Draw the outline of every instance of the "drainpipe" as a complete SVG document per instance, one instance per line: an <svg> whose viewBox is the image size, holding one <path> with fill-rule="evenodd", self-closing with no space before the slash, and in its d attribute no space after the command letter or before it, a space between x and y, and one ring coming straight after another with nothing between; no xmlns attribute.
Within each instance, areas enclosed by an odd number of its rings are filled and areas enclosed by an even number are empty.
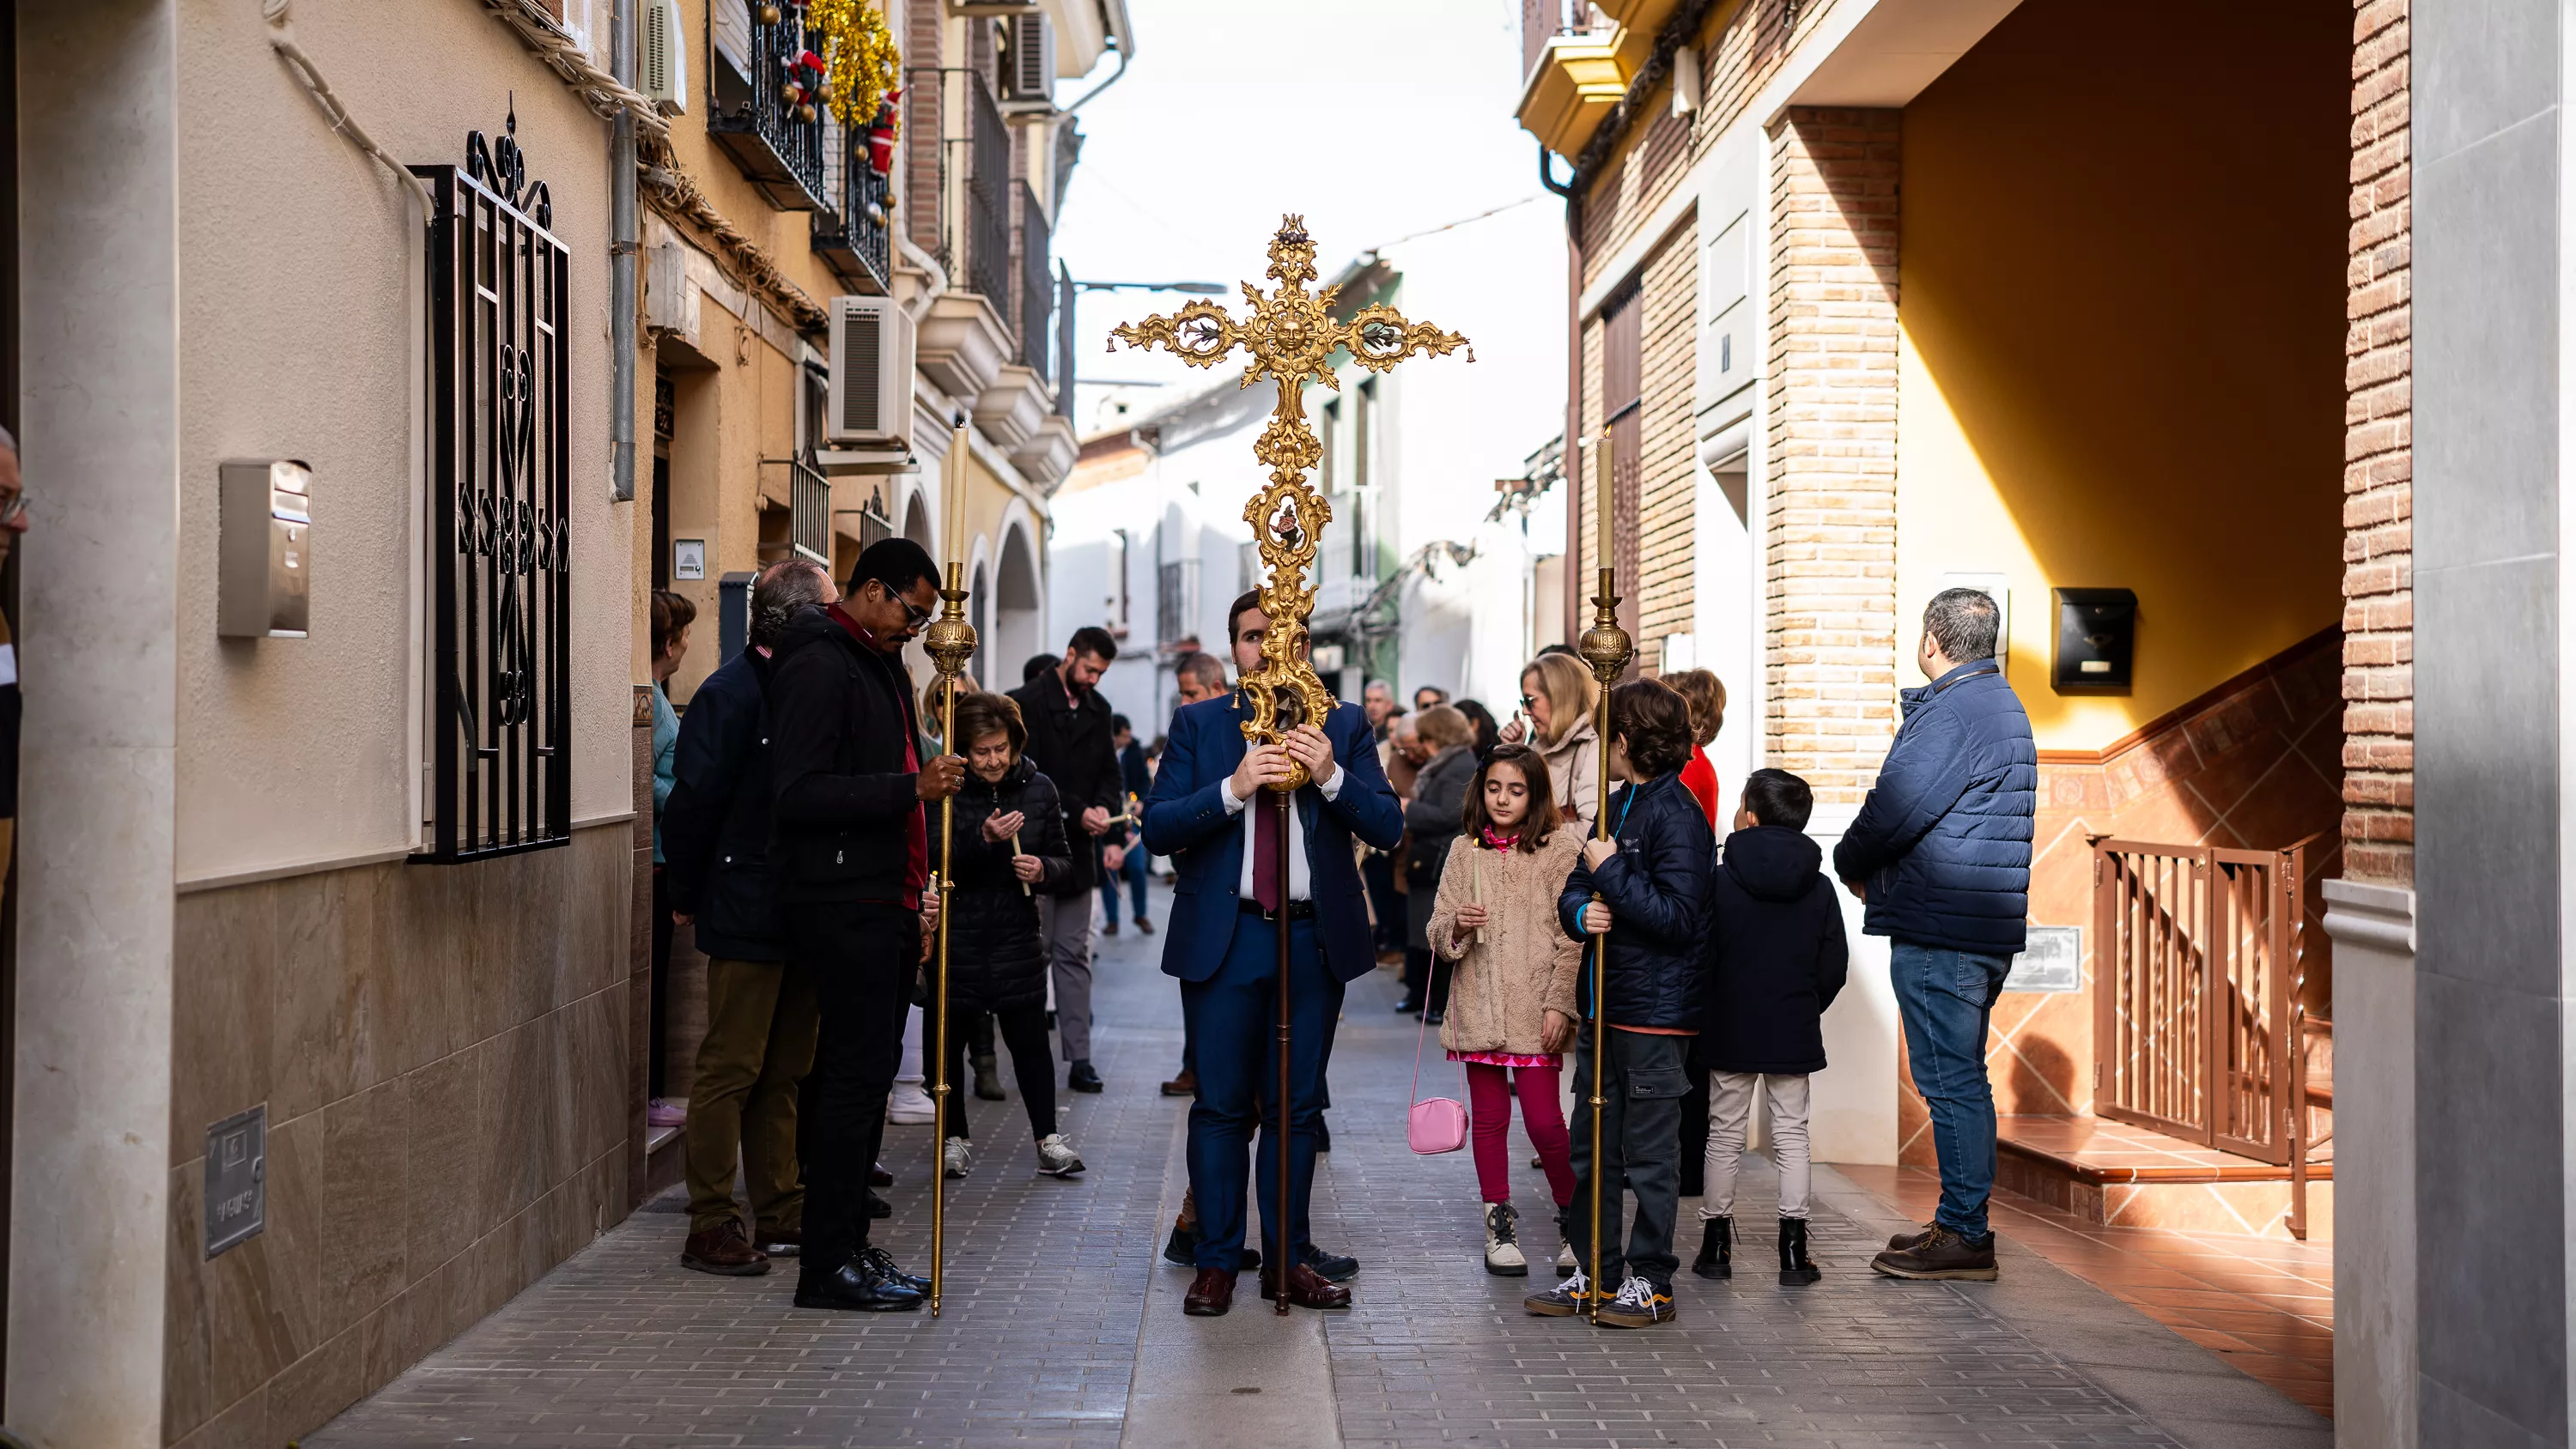
<svg viewBox="0 0 2576 1449"><path fill-rule="evenodd" d="M927 279L919 294L906 310L907 319L917 323L934 301L949 288L949 278L938 260L907 237L898 233L894 238L898 252L905 262L925 274Z"/></svg>
<svg viewBox="0 0 2576 1449"><path fill-rule="evenodd" d="M633 502L636 489L635 409L638 240L637 223L637 151L635 119L623 109L614 124L611 162L612 246L612 462L611 501ZM612 67L615 81L632 91L636 81L636 0L615 0L612 16Z"/></svg>

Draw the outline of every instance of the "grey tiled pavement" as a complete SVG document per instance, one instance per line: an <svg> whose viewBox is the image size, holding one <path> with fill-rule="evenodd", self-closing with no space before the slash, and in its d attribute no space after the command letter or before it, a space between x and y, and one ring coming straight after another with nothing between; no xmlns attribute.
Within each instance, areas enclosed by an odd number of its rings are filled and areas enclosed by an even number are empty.
<svg viewBox="0 0 2576 1449"><path fill-rule="evenodd" d="M1628 1446L2306 1445L2330 1442L2323 1421L2033 1256L2010 1251L2000 1285L1907 1285L1873 1278L1864 1262L1889 1223L1884 1206L1822 1173L1816 1231L1825 1280L1793 1291L1756 1272L1725 1286L1682 1278L1678 1324L1629 1334L1525 1315L1518 1300L1533 1282L1484 1275L1469 1154L1417 1159L1404 1146L1400 1121L1413 1034L1384 973L1354 985L1335 1056L1334 1146L1318 1186L1318 1239L1364 1260L1354 1312L1325 1319L1330 1371L1311 1375L1348 1447L1471 1443L1483 1449L1624 1449ZM1035 1177L1018 1104L975 1104L985 1158L952 1193L946 1315L836 1316L791 1307L792 1268L755 1279L715 1279L677 1266L684 1217L643 1211L304 1444L315 1449L469 1443L523 1446L954 1446L1115 1446L1122 1440L1147 1292L1177 1298L1188 1273L1159 1264L1160 1212L1182 1104L1154 1095L1178 1059L1177 993L1156 970L1162 937L1102 940L1095 1045L1108 1094L1064 1099L1090 1172L1077 1183ZM888 1244L910 1266L926 1258L928 1128L891 1128L886 1160L903 1176ZM1515 1182L1534 1257L1554 1248L1543 1184L1515 1133ZM1748 1162L1746 1202L1764 1202L1772 1179ZM1269 1317L1247 1280L1235 1316ZM1758 1268L1770 1235L1759 1219L1748 1253ZM1229 1337L1258 1345L1262 1328L1229 1322Z"/></svg>

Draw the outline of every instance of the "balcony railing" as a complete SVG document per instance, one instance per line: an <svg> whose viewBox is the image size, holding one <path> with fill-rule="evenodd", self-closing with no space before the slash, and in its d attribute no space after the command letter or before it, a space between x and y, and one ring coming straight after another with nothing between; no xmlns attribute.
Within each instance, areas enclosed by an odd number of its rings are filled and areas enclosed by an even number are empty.
<svg viewBox="0 0 2576 1449"><path fill-rule="evenodd" d="M1521 73L1525 82L1536 65L1549 39L1560 35L1588 33L1594 26L1595 20L1590 0L1521 0L1521 29L1524 59Z"/></svg>
<svg viewBox="0 0 2576 1449"><path fill-rule="evenodd" d="M826 152L820 102L788 100L789 63L809 49L796 9L784 6L777 24L764 23L742 0L716 0L711 25L714 40L708 132L733 158L770 204L781 210L830 210L837 204L825 182Z"/></svg>
<svg viewBox="0 0 2576 1449"><path fill-rule="evenodd" d="M964 236L951 232L947 240L951 252L950 277L960 277L954 254L962 240L965 266L962 275L967 285L991 302L996 312L1008 317L1012 311L1013 290L1010 263L1010 146L1005 120L986 80L979 72L965 72L967 134L964 138L967 160L963 214Z"/></svg>
<svg viewBox="0 0 2576 1449"><path fill-rule="evenodd" d="M829 571L835 565L832 556L830 482L802 461L791 462L790 507L790 542L793 550L821 564Z"/></svg>
<svg viewBox="0 0 2576 1449"><path fill-rule="evenodd" d="M882 295L889 289L891 216L888 207L892 178L878 174L870 167L866 127L845 131L827 119L827 154L826 189L837 204L814 214L812 248L861 292Z"/></svg>
<svg viewBox="0 0 2576 1449"><path fill-rule="evenodd" d="M1192 630L1198 614L1199 561L1194 558L1167 562L1160 565L1157 582L1157 638L1165 640L1174 639Z"/></svg>
<svg viewBox="0 0 2576 1449"><path fill-rule="evenodd" d="M1052 341L1050 327L1054 297L1049 221L1032 190L1024 182L1019 187L1021 220L1020 290L1017 317L1022 362L1045 380L1052 372Z"/></svg>

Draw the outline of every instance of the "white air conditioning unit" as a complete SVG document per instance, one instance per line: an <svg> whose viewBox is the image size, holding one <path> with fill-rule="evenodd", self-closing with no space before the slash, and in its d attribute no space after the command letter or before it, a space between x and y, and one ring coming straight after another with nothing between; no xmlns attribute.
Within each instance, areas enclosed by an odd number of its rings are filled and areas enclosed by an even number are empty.
<svg viewBox="0 0 2576 1449"><path fill-rule="evenodd" d="M1056 42L1051 22L1041 13L1009 16L1009 66L1004 79L1004 101L1053 106L1056 66Z"/></svg>
<svg viewBox="0 0 2576 1449"><path fill-rule="evenodd" d="M641 18L637 60L640 91L666 112L685 113L687 90L687 41L678 0L645 0Z"/></svg>
<svg viewBox="0 0 2576 1449"><path fill-rule="evenodd" d="M909 448L914 360L913 323L892 297L843 295L831 298L829 327L831 350L824 436L827 443L865 449Z"/></svg>

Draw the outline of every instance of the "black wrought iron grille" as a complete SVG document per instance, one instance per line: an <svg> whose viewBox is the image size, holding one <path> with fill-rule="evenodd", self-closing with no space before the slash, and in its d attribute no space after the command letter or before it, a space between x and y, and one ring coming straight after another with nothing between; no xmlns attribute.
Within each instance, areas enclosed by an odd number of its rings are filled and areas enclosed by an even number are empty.
<svg viewBox="0 0 2576 1449"><path fill-rule="evenodd" d="M434 702L430 861L455 862L568 843L570 836L569 567L566 306L569 250L550 231L550 204L543 183L523 186L523 159L510 136L489 151L475 132L465 166L415 167L436 200L427 243L431 451L428 519Z"/></svg>
<svg viewBox="0 0 2576 1449"><path fill-rule="evenodd" d="M797 552L823 565L828 572L832 567L830 489L829 480L801 461L791 462L791 546Z"/></svg>
<svg viewBox="0 0 2576 1449"><path fill-rule="evenodd" d="M1010 144L1005 121L981 72L966 72L968 139L966 273L969 286L992 304L996 313L1007 316L1012 312L1011 237L1008 188L1014 184L1009 174Z"/></svg>
<svg viewBox="0 0 2576 1449"><path fill-rule="evenodd" d="M1022 217L1021 288L1016 318L1022 362L1044 380L1052 370L1053 339L1049 327L1054 296L1049 222L1032 190L1023 182L1019 187L1019 205Z"/></svg>

